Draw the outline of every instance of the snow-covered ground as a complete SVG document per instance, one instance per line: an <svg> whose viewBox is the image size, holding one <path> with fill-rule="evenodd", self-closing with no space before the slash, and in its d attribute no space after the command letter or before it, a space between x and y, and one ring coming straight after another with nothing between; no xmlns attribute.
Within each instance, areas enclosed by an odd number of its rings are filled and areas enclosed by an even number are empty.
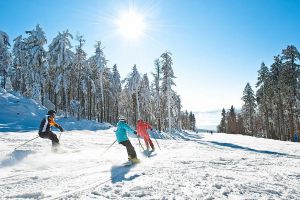
<svg viewBox="0 0 300 200"><path fill-rule="evenodd" d="M37 136L37 131L40 121L48 110L34 101L23 97L19 95L0 90L0 199L288 199L300 199L300 144L251 137L239 135L196 133L190 132L178 132L170 136L164 133L155 136L161 148L161 151L154 140L156 151L148 158L139 147L137 138L132 134L130 138L142 163L132 166L122 166L127 160L126 149L121 145L116 143L108 149L115 140L114 127L108 124L103 124L85 120L78 121L73 118L58 118L57 122L62 125L65 129L60 138L65 153L51 153L51 140L38 138L16 150L13 148Z"/></svg>
<svg viewBox="0 0 300 200"><path fill-rule="evenodd" d="M7 199L104 199L300 199L299 185L300 181L300 144L256 138L238 135L216 134L212 135L205 133L196 134L191 132L181 133L181 139L173 140L158 139L161 149L157 147L157 151L149 158L144 155L138 145L137 139L131 136L131 140L142 162L136 166L126 167L122 165L127 159L126 150L122 145L114 144L109 150L104 152L115 139L113 129L96 131L68 131L62 134L61 143L68 152L63 154L51 153L50 141L38 138L20 149L13 151L14 147L36 136L36 132L22 133L16 133L12 132L0 134L1 147L0 166L0 199Z"/></svg>
<svg viewBox="0 0 300 200"><path fill-rule="evenodd" d="M25 132L29 131L38 130L41 121L47 112L46 108L40 105L33 100L25 97L16 92L8 92L0 87L0 132ZM77 119L73 117L65 118L63 116L59 116L60 114L58 111L58 115L56 118L56 122L63 126L67 130L99 130L108 129L112 125L108 124L95 123L94 121L84 120L77 121Z"/></svg>

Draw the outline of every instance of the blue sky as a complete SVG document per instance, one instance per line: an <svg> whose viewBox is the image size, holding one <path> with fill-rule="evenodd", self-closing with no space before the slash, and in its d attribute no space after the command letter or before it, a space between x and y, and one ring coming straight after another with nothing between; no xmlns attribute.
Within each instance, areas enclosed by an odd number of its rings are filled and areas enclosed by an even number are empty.
<svg viewBox="0 0 300 200"><path fill-rule="evenodd" d="M123 79L131 70L133 65L137 64L140 73L152 73L154 66L152 62L167 50L172 52L177 86L174 88L181 96L184 109L203 112L215 110L220 111L223 107L229 109L232 104L239 109L242 105L241 98L243 90L248 81L255 90L257 72L263 60L268 66L272 63L274 56L280 53L282 49L291 44L300 47L300 1L292 0L193 0L186 1L178 0L143 1L109 0L91 0L87 1L71 0L33 0L29 1L19 0L0 0L0 29L9 34L11 40L21 34L25 36L25 31L33 29L39 23L46 33L49 44L59 31L68 29L74 36L78 33L83 34L86 40L85 49L89 56L93 54L95 41L101 40L105 47L104 51L109 63L109 67L116 63ZM135 40L126 39L117 33L117 29L113 22L119 17L120 13L125 12L132 7L143 16L146 27L143 36ZM77 45L75 40L72 45Z"/></svg>

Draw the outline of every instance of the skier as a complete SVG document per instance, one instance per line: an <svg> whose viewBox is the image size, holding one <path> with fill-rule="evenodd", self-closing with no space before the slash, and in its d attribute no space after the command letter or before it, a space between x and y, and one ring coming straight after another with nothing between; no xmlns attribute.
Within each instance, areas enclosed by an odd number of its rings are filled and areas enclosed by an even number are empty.
<svg viewBox="0 0 300 200"><path fill-rule="evenodd" d="M54 134L51 130L51 126L55 126L56 127L62 132L65 130L58 124L54 121L55 115L56 115L56 111L52 110L49 110L47 114L43 120L41 122L39 130L39 136L42 138L46 138L51 140L52 142L52 151L56 152L58 149L59 143L59 139L58 139L56 134Z"/></svg>
<svg viewBox="0 0 300 200"><path fill-rule="evenodd" d="M298 142L299 140L298 132L295 132L294 135L294 142Z"/></svg>
<svg viewBox="0 0 300 200"><path fill-rule="evenodd" d="M148 152L149 150L149 143L152 149L153 152L155 150L152 140L151 140L149 135L147 131L147 129L150 129L152 132L152 128L149 123L145 122L141 119L139 119L137 125L137 132L138 136L144 137L142 138L144 139L146 146Z"/></svg>
<svg viewBox="0 0 300 200"><path fill-rule="evenodd" d="M137 156L136 152L129 139L126 133L127 132L137 134L137 132L131 128L129 126L126 122L126 120L124 117L120 117L117 125L117 129L116 132L115 132L118 143L121 144L126 147L129 161L134 164L140 162L140 161L137 157Z"/></svg>

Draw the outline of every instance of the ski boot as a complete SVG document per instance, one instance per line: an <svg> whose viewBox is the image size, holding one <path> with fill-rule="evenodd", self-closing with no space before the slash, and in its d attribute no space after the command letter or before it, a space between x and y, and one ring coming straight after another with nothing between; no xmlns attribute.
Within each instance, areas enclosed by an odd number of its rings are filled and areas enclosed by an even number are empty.
<svg viewBox="0 0 300 200"><path fill-rule="evenodd" d="M137 158L130 158L129 160L133 163L131 164L135 164L140 163L140 160Z"/></svg>

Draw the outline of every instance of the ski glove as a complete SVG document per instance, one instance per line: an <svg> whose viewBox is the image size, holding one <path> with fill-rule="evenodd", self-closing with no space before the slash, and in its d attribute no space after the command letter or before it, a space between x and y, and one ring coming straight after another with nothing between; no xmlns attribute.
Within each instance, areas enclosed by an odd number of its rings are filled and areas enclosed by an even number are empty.
<svg viewBox="0 0 300 200"><path fill-rule="evenodd" d="M60 126L58 127L61 132L64 132L64 129Z"/></svg>
<svg viewBox="0 0 300 200"><path fill-rule="evenodd" d="M137 135L137 131L134 131L134 134Z"/></svg>

